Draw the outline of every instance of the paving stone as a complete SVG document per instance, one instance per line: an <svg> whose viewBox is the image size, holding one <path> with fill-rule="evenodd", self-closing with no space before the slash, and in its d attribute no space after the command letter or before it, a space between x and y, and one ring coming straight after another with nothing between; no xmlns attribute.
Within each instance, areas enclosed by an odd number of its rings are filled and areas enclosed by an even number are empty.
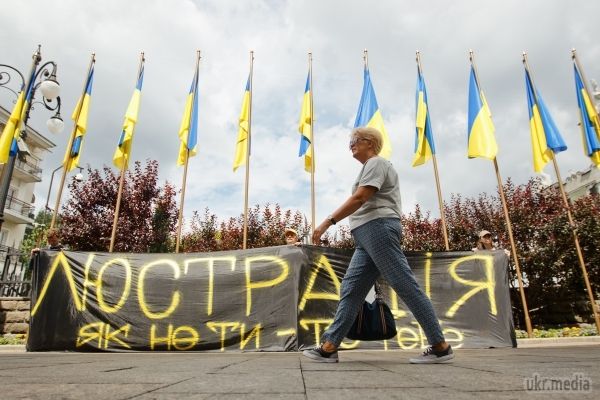
<svg viewBox="0 0 600 400"><path fill-rule="evenodd" d="M84 384L46 383L32 383L25 385L3 382L2 387L2 391L0 395L2 399L41 399L46 400L61 399L92 399L96 398L111 399L125 399L142 394L153 388L149 384Z"/></svg>
<svg viewBox="0 0 600 400"><path fill-rule="evenodd" d="M159 393L179 392L188 393L216 393L220 394L225 393L242 393L303 394L304 392L302 373L299 369L293 370L264 369L260 370L253 370L246 373L229 373L221 371L217 371L205 374L195 378L187 380L160 390Z"/></svg>
<svg viewBox="0 0 600 400"><path fill-rule="evenodd" d="M153 352L119 353L23 352L22 348L0 352L0 379L3 383L0 393L0 399L79 399L236 399L325 399L329 400L378 399L520 399L524 398L565 399L596 399L600 383L600 345L582 346L573 347L459 350L453 363L438 365L411 365L408 361L415 351L345 351L340 353L341 362L332 364L316 363L297 353L271 353L195 352L187 353ZM526 390L526 380L534 377L567 379L582 376L591 383L591 392L578 391L546 392Z"/></svg>

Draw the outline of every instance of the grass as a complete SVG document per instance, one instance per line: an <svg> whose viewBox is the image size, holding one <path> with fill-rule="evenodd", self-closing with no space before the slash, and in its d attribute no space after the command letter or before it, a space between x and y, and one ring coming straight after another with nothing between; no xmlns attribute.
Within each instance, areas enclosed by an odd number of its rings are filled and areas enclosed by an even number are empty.
<svg viewBox="0 0 600 400"><path fill-rule="evenodd" d="M26 342L26 334L3 334L5 335L0 335L0 345L24 345Z"/></svg>

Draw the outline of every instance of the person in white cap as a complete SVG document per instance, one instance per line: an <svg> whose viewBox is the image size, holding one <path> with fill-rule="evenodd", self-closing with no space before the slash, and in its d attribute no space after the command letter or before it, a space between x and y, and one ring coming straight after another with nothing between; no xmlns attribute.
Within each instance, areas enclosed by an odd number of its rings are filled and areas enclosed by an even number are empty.
<svg viewBox="0 0 600 400"><path fill-rule="evenodd" d="M297 231L291 228L286 228L284 232L286 244L289 245L295 245L297 246L303 244L299 241Z"/></svg>
<svg viewBox="0 0 600 400"><path fill-rule="evenodd" d="M471 249L474 251L485 250L495 250L492 240L492 233L486 230L483 230L479 232L478 236L478 240L475 248Z"/></svg>
<svg viewBox="0 0 600 400"><path fill-rule="evenodd" d="M492 233L486 230L481 230L478 235L478 239L476 247L471 250L474 251L478 251L489 250L487 251L498 250L494 245L492 239ZM510 252L506 249L504 249L505 254L510 258Z"/></svg>

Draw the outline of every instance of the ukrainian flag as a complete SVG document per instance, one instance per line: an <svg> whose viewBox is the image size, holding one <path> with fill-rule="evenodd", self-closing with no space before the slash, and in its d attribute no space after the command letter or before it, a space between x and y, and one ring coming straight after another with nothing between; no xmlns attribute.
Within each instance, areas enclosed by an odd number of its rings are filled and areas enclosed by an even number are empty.
<svg viewBox="0 0 600 400"><path fill-rule="evenodd" d="M113 158L114 165L121 169L127 168L130 157L134 128L138 118L143 80L144 72L144 67L142 66L139 73L136 87L131 98L126 112L122 130L117 148L116 149Z"/></svg>
<svg viewBox="0 0 600 400"><path fill-rule="evenodd" d="M598 114L588 95L580 73L578 70L576 65L574 65L575 81L577 99L581 117L584 148L584 150L587 156L590 157L595 166L600 167L600 123Z"/></svg>
<svg viewBox="0 0 600 400"><path fill-rule="evenodd" d="M379 155L387 159L391 157L392 148L390 142L381 113L379 109L375 94L371 80L369 71L365 66L364 73L364 82L363 89L354 127L361 127L363 126L375 128L382 134L383 144L382 149Z"/></svg>
<svg viewBox="0 0 600 400"><path fill-rule="evenodd" d="M250 77L248 77L247 83L244 94L239 120L239 128L236 146L235 155L233 166L233 171L235 172L239 166L244 165L246 161L247 146L249 145L250 111Z"/></svg>
<svg viewBox="0 0 600 400"><path fill-rule="evenodd" d="M494 133L495 129L491 117L491 113L483 93L480 89L473 66L471 69L469 91L468 116L468 158L480 157L492 160L496 157L498 149Z"/></svg>
<svg viewBox="0 0 600 400"><path fill-rule="evenodd" d="M16 103L7 121L0 138L0 163L7 163L13 148L20 133L21 120L21 116L25 103L25 92L21 91L18 96Z"/></svg>
<svg viewBox="0 0 600 400"><path fill-rule="evenodd" d="M75 134L69 148L67 148L63 162L64 170L68 172L78 166L80 156L82 148L82 144L84 136L87 130L87 122L91 98L94 72L94 68L93 65L90 69L86 82L86 88L84 93L79 100L75 108L71 117L75 123Z"/></svg>
<svg viewBox="0 0 600 400"><path fill-rule="evenodd" d="M27 84L27 88L23 85L19 94L15 105L4 128L0 137L0 164L7 163L10 156L17 154L17 140L20 140L21 125L24 121L27 110L31 102L33 79L34 75L33 73Z"/></svg>
<svg viewBox="0 0 600 400"><path fill-rule="evenodd" d="M424 79L419 70L418 72L416 98L416 125L415 148L415 153L412 166L414 167L426 163L435 153L435 147L429 113L426 87Z"/></svg>
<svg viewBox="0 0 600 400"><path fill-rule="evenodd" d="M312 142L312 134L311 130L312 126L311 102L310 71L307 77L301 112L299 124L299 128L298 129L301 135L300 139L299 156L304 156L304 168L306 172L312 172L312 159L313 155Z"/></svg>
<svg viewBox="0 0 600 400"><path fill-rule="evenodd" d="M525 67L525 75L529 115L534 168L535 172L541 172L546 164L552 159L553 153L564 151L567 147L559 132L544 103L542 98L535 88L528 70Z"/></svg>
<svg viewBox="0 0 600 400"><path fill-rule="evenodd" d="M198 78L199 72L197 67L196 69L186 102L184 113L181 122L178 135L180 140L180 147L178 156L177 165L185 165L188 160L188 156L191 157L197 153L197 135L198 113Z"/></svg>

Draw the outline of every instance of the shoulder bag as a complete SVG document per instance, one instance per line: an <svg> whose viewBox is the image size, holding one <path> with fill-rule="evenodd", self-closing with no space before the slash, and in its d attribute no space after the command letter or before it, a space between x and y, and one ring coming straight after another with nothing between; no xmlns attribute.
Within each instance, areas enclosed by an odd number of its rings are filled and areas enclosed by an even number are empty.
<svg viewBox="0 0 600 400"><path fill-rule="evenodd" d="M375 300L371 303L364 301L352 326L346 337L353 340L375 341L393 338L397 333L395 321L390 309L383 299L380 285L376 281L375 286Z"/></svg>

